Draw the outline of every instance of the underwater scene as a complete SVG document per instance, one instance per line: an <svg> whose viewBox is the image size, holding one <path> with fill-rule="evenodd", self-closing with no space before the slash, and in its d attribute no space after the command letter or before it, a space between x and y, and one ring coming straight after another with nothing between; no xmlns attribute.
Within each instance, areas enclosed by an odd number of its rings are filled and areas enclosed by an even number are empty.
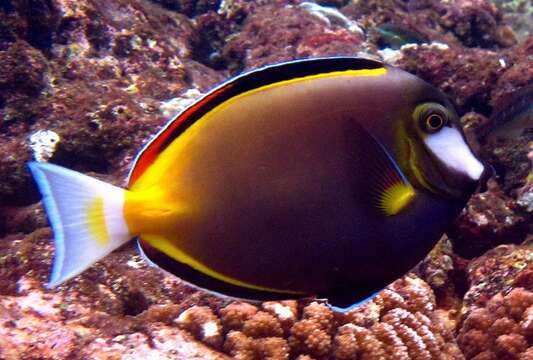
<svg viewBox="0 0 533 360"><path fill-rule="evenodd" d="M0 0L0 360L60 359L417 360L533 360L533 35L533 2L523 0Z"/></svg>

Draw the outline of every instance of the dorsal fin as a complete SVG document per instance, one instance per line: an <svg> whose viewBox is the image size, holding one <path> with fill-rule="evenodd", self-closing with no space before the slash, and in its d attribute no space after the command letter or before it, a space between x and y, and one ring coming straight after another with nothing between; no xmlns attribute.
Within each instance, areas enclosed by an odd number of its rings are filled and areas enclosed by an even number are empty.
<svg viewBox="0 0 533 360"><path fill-rule="evenodd" d="M160 152L164 149L190 126L212 109L233 97L256 88L278 82L322 73L366 69L378 69L383 67L382 63L371 59L348 57L329 57L327 58L320 58L299 60L271 65L248 72L231 79L215 88L186 109L172 118L152 139L138 154L130 171L128 182L128 186L132 186L135 182L155 160Z"/></svg>

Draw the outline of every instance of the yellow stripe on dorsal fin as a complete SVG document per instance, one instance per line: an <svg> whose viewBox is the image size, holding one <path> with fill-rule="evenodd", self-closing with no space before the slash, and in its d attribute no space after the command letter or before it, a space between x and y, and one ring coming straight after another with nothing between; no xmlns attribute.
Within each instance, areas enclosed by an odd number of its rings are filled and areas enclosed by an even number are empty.
<svg viewBox="0 0 533 360"><path fill-rule="evenodd" d="M379 199L379 206L382 211L388 216L396 215L409 204L415 195L415 191L413 187L408 184L404 183L398 183L391 186L384 191Z"/></svg>

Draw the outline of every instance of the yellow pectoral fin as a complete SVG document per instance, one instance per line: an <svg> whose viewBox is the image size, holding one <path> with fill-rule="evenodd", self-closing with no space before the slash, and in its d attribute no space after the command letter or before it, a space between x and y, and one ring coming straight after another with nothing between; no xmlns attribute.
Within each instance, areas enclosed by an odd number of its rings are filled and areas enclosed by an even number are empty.
<svg viewBox="0 0 533 360"><path fill-rule="evenodd" d="M197 260L177 247L171 242L163 236L151 235L142 235L143 240L147 241L150 245L179 262L186 264L196 270L206 275L229 284L249 289L268 292L302 295L304 293L298 291L282 289L278 289L251 284L220 273Z"/></svg>
<svg viewBox="0 0 533 360"><path fill-rule="evenodd" d="M397 214L409 204L415 195L415 191L413 187L408 184L404 183L398 183L391 186L384 191L381 195L379 199L379 206L387 216L391 216Z"/></svg>

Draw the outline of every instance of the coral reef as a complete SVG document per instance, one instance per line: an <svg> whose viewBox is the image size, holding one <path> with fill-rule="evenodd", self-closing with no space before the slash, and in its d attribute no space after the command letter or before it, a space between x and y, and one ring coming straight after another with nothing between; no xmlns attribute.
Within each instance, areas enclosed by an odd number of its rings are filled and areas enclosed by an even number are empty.
<svg viewBox="0 0 533 360"><path fill-rule="evenodd" d="M494 2L502 12L503 18L513 29L518 39L523 40L527 39L533 32L533 28L530 20L533 15L533 4L526 0L515 0L511 1L503 0L494 0Z"/></svg>
<svg viewBox="0 0 533 360"><path fill-rule="evenodd" d="M145 359L149 358L168 359L204 359L223 360L227 357L193 340L192 336L172 325L171 319L179 312L175 305L153 307L135 318L118 316L92 309L93 302L82 297L75 299L75 293L68 294L56 294L44 293L36 282L28 278L19 279L17 296L5 296L0 299L0 358L10 360L35 358L50 359L83 358L100 359Z"/></svg>
<svg viewBox="0 0 533 360"><path fill-rule="evenodd" d="M530 104L532 100L530 85L510 98L520 105L507 102L502 111L498 112L488 121L479 121L483 126L473 124L472 128L479 127L485 129L482 141L482 153L493 168L495 173L495 178L488 183L488 188L486 192L474 195L456 222L456 227L449 234L456 239L455 251L462 255L470 257L479 255L484 251L502 243L521 243L533 230L533 208L531 204L531 196L533 164L532 148L533 144Z"/></svg>
<svg viewBox="0 0 533 360"><path fill-rule="evenodd" d="M467 271L470 287L464 297L463 306L467 307L479 305L483 305L488 299L500 292L505 293L517 287L522 287L529 291L533 291L533 247L530 241L520 245L501 245L487 252L482 256L472 261L468 264Z"/></svg>
<svg viewBox="0 0 533 360"><path fill-rule="evenodd" d="M444 315L435 310L436 303L430 287L415 275L410 275L394 283L367 304L345 314L334 313L327 305L315 301L303 306L300 316L296 316L294 304L270 303L263 304L263 310L239 303L231 304L220 310L222 322L229 324L224 349L235 359L286 359L290 358L307 359L360 359L463 359ZM274 309L277 304L279 310L267 317L268 309ZM289 318L291 326L284 329L285 318Z"/></svg>
<svg viewBox="0 0 533 360"><path fill-rule="evenodd" d="M204 342L215 348L220 348L223 340L221 324L218 318L217 318L209 307L194 306L182 312L176 320L177 324L191 333L199 340Z"/></svg>
<svg viewBox="0 0 533 360"><path fill-rule="evenodd" d="M425 79L429 79L448 95L458 107L458 111L474 109L482 113L486 112L485 105L489 99L491 86L505 70L499 62L500 54L480 48L466 49L451 46L433 45L420 45L404 49L402 58L398 61L396 65L415 73ZM476 76L476 81L472 81L472 76Z"/></svg>
<svg viewBox="0 0 533 360"><path fill-rule="evenodd" d="M530 3L520 0L510 2L481 0L426 1L422 0L322 0L315 3L296 0L227 1L143 0L0 0L0 277L0 359L65 359L69 358L254 359L533 359L533 174L533 154L531 130L493 145L483 140L495 125L509 122L517 115L503 111L533 80ZM335 313L319 299L259 303L238 302L197 290L145 263L131 245L121 248L83 274L54 290L44 289L53 255L52 235L37 192L26 169L26 162L35 159L59 163L121 186L135 152L172 115L220 81L240 71L283 60L322 55L360 55L383 59L419 76L444 91L456 105L469 140L484 159L494 167L496 173L486 189L474 195L446 237L412 273L395 282L369 302L345 314Z"/></svg>
<svg viewBox="0 0 533 360"><path fill-rule="evenodd" d="M391 23L417 33L426 38L454 45L461 45L469 47L479 47L492 48L513 46L517 41L512 30L503 22L501 13L492 2L483 0L472 1L456 0L443 2L423 1L394 1L374 0L370 1L353 1L342 9L350 17L355 18L367 28L384 23Z"/></svg>
<svg viewBox="0 0 533 360"><path fill-rule="evenodd" d="M254 68L263 65L291 59L315 56L338 55L344 55L357 53L363 40L362 35L358 32L342 26L331 24L301 7L286 7L280 8L271 6L258 9L248 17L239 35L233 38L224 46L223 50L230 69ZM269 40L275 38L275 43Z"/></svg>
<svg viewBox="0 0 533 360"><path fill-rule="evenodd" d="M32 6L26 7L25 2L15 2L6 8L0 8L0 23L13 25L5 30L0 38L0 145L7 155L0 160L0 199L2 204L27 205L38 200L24 164L33 156L27 136L40 131L54 131L61 140L51 160L80 169L123 175L129 161L140 145L165 119L159 111L161 103L177 97L192 86L202 91L222 80L223 76L193 60L192 56L197 38L190 18L168 11L147 1L93 1L75 2L58 0L54 1L35 1Z"/></svg>
<svg viewBox="0 0 533 360"><path fill-rule="evenodd" d="M528 215L522 214L516 200L508 196L500 190L496 183L492 182L489 185L489 191L474 195L456 221L456 227L448 234L454 238L455 246L455 251L460 255L471 258L480 255L484 252L502 243L518 243L522 242L530 231L529 227L531 222Z"/></svg>
<svg viewBox="0 0 533 360"><path fill-rule="evenodd" d="M467 359L495 359L499 358L510 359L528 359L533 348L533 292L520 288L515 288L508 294L504 296L500 293L491 298L484 307L473 309L467 314L459 332L457 339L459 345Z"/></svg>
<svg viewBox="0 0 533 360"><path fill-rule="evenodd" d="M446 236L445 235L426 257L424 260L419 263L415 269L416 274L426 281L431 287L435 294L436 301L440 309L450 312L455 312L456 308L460 307L462 299L458 296L465 291L466 283L466 279L465 275L466 269L466 265L465 261L456 255L454 251L453 242Z"/></svg>
<svg viewBox="0 0 533 360"><path fill-rule="evenodd" d="M217 10L220 5L221 0L203 0L199 1L189 0L151 0L162 5L167 8L189 16L195 16L210 11Z"/></svg>

